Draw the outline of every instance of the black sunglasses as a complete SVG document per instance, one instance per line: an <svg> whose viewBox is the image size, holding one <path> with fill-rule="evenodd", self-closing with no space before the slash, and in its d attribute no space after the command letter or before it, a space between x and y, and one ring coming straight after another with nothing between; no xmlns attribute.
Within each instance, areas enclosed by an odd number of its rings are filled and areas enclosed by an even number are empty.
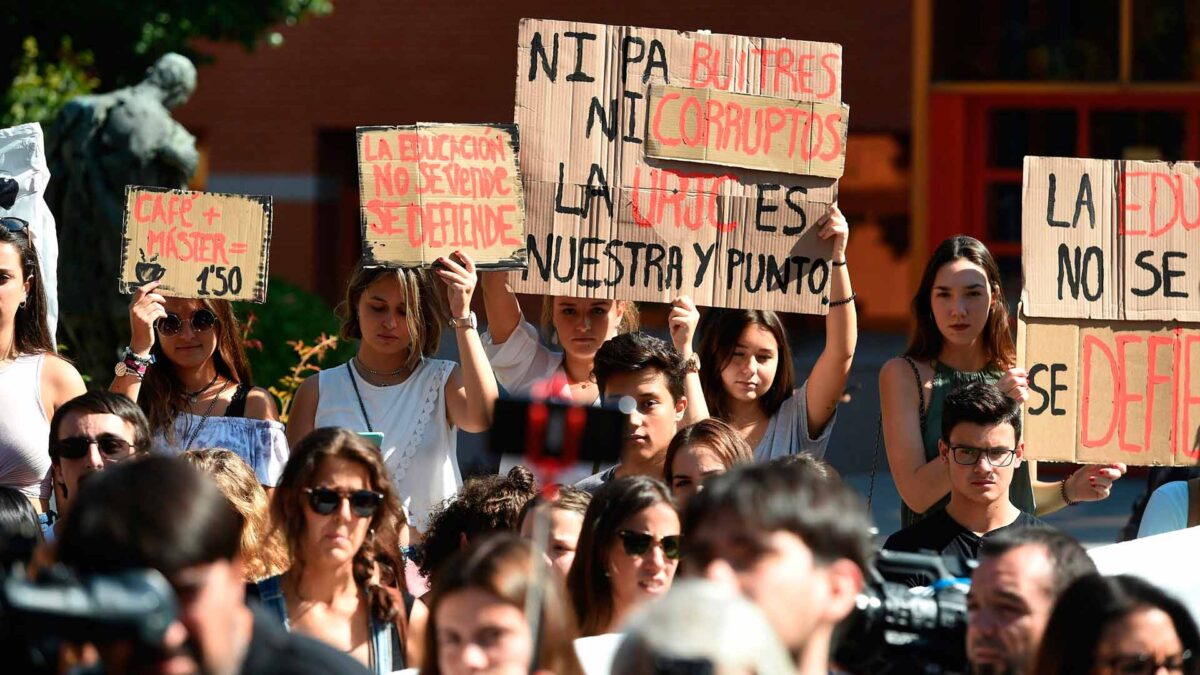
<svg viewBox="0 0 1200 675"><path fill-rule="evenodd" d="M681 553L681 537L677 535L671 535L658 539L648 533L621 530L617 533L622 542L623 549L627 555L637 557L645 555L650 549L652 545L657 544L662 548L664 556L670 560L679 560Z"/></svg>
<svg viewBox="0 0 1200 675"><path fill-rule="evenodd" d="M383 494L371 490L341 491L328 488L305 488L310 508L317 514L324 516L330 515L339 508L343 499L348 500L353 514L360 517L370 517L374 515L383 500Z"/></svg>
<svg viewBox="0 0 1200 675"><path fill-rule="evenodd" d="M200 309L192 314L190 321L194 333L203 333L213 328L218 322L216 315L208 309ZM181 317L176 314L170 313L160 319L156 322L156 328L161 335L174 336L180 333L184 325Z"/></svg>
<svg viewBox="0 0 1200 675"><path fill-rule="evenodd" d="M57 440L54 444L55 452L60 459L76 460L84 458L89 452L92 445L96 445L105 459L119 459L128 454L133 446L128 441L113 434L102 434L94 439L84 436L71 437Z"/></svg>

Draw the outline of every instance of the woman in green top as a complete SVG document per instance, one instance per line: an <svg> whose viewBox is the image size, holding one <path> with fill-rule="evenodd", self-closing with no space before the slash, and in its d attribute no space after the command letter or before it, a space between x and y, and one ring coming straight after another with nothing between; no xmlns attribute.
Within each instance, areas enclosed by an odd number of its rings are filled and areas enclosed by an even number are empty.
<svg viewBox="0 0 1200 675"><path fill-rule="evenodd" d="M932 255L912 303L916 326L905 354L887 362L881 370L880 382L883 434L891 472L902 500L902 526L908 526L948 500L950 485L945 465L938 460L942 407L946 395L963 384L980 381L992 383L1016 401L1024 402L1028 398L1027 373L1017 365L998 268L991 255L979 240L963 235L945 240ZM1009 499L1023 511L1044 515L1073 503L1106 499L1112 483L1126 471L1123 464L1086 465L1059 482L1037 481L1035 462L1025 462L1015 471Z"/></svg>

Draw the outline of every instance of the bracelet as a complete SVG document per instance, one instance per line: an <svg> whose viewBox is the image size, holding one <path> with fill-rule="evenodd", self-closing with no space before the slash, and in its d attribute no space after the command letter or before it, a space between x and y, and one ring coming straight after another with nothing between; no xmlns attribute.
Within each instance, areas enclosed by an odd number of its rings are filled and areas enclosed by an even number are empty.
<svg viewBox="0 0 1200 675"><path fill-rule="evenodd" d="M840 261L832 260L831 259L830 263L832 267L846 266L848 261L844 259Z"/></svg>
<svg viewBox="0 0 1200 675"><path fill-rule="evenodd" d="M852 303L856 297L856 293L852 293L850 296L844 299L835 301L829 301L828 304L830 308L835 307Z"/></svg>
<svg viewBox="0 0 1200 675"><path fill-rule="evenodd" d="M155 362L155 358L153 353L151 353L146 357L141 357L133 352L131 346L127 346L124 350L121 359L123 361L132 361L137 364L148 366Z"/></svg>
<svg viewBox="0 0 1200 675"><path fill-rule="evenodd" d="M1066 488L1067 482L1074 474L1074 472L1061 480L1060 483L1060 494L1066 506L1071 506L1079 502L1073 501L1068 497Z"/></svg>

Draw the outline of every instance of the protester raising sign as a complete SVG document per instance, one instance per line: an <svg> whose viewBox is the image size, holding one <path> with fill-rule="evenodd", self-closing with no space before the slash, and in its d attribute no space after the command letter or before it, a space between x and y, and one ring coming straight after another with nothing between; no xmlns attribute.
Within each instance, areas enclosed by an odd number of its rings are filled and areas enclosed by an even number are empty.
<svg viewBox="0 0 1200 675"><path fill-rule="evenodd" d="M1025 418L1031 459L1088 462L1121 462L1140 465L1188 465L1200 463L1200 322L1200 308L1200 171L1195 164L1059 158L1025 157L1022 231L1025 284L1018 340L1020 359L1028 372L1031 396Z"/></svg>
<svg viewBox="0 0 1200 675"><path fill-rule="evenodd" d="M436 125L423 123L413 126L357 128L360 189L360 203L364 261L369 265L425 266L457 250L466 251L480 268L509 269L524 267L524 206L517 162L518 136L514 125Z"/></svg>
<svg viewBox="0 0 1200 675"><path fill-rule="evenodd" d="M794 103L805 100L841 110L841 47L834 44L527 19L520 26L515 117L522 134L521 171L526 192L528 269L514 285L519 292L666 302L683 293L703 304L824 314L828 301L830 244L818 238L814 223L828 212L836 197L836 181L829 177L788 175L732 166L763 166L746 145L779 120L765 112L703 118L713 148L693 143L690 158L731 165L719 168L652 156L670 154L671 140L696 137L699 117L678 119L685 106L668 96L684 91L708 101L726 101L723 92L781 99L797 111L785 144L783 131L771 133L773 147L787 151L793 129L799 138L813 138L814 127L798 117L814 108ZM844 143L844 125L830 118L819 146L798 142L797 163L769 165L774 171L809 171L837 175L826 167L813 168L812 153L836 165ZM765 111L771 102L760 98L740 102ZM658 126L650 129L654 95L659 103ZM738 161L726 161L731 148L737 148Z"/></svg>
<svg viewBox="0 0 1200 675"><path fill-rule="evenodd" d="M158 292L168 296L266 302L272 206L271 197L208 193L147 187L127 186L119 285L122 293L129 293L145 283L162 280Z"/></svg>

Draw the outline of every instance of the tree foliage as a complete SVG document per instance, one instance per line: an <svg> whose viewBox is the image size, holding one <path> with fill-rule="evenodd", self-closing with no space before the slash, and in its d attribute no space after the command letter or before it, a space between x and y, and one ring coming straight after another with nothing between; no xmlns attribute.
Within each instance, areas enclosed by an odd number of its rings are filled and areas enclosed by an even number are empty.
<svg viewBox="0 0 1200 675"><path fill-rule="evenodd" d="M104 0L58 0L50 2L11 2L5 12L0 13L0 34L16 39L0 40L0 86L7 107L1 112L13 114L12 105L21 105L21 121L31 121L41 114L39 106L48 106L56 112L55 100L83 93L86 87L71 91L70 86L90 83L108 90L139 82L146 68L161 55L174 50L200 63L210 60L197 46L198 41L238 43L251 50L264 42L277 46L283 38L274 30L281 25L293 25L306 16L320 16L332 12L333 0ZM55 78L63 78L66 88L55 87ZM33 49L30 57L28 37L33 39Z"/></svg>

